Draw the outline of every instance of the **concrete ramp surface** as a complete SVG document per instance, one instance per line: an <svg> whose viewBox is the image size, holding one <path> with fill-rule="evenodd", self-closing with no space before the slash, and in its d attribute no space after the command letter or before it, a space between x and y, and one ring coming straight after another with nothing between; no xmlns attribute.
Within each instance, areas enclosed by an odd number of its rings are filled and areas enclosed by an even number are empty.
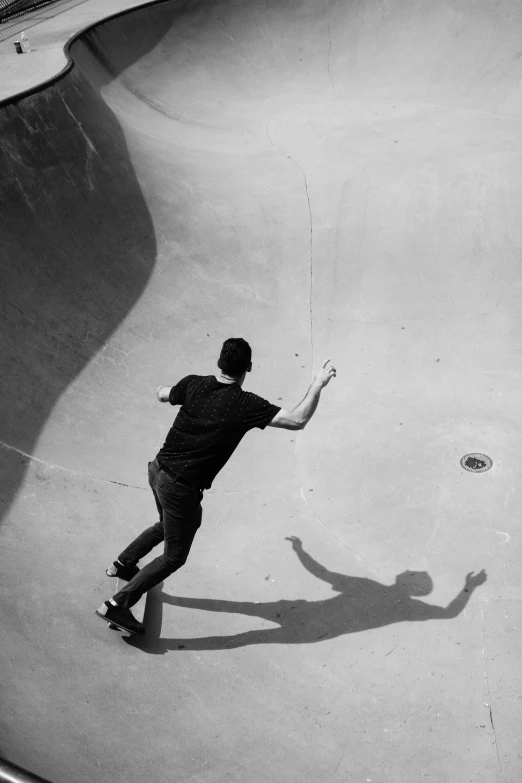
<svg viewBox="0 0 522 783"><path fill-rule="evenodd" d="M521 783L521 473L522 7L508 0L320 0L188 0L153 4L91 27L71 45L72 69L52 85L0 106L1 308L2 609L0 755L56 783L325 783ZM190 374L213 375L223 340L243 336L253 348L253 370L243 387L289 409L298 404L322 361L330 356L338 370L308 427L298 433L268 428L248 434L203 500L203 523L185 567L148 595L144 640L112 632L93 612L112 591L104 570L130 540L157 517L146 473L177 411L155 401L155 389ZM464 471L459 460L468 453L487 454L494 466L483 474Z"/></svg>

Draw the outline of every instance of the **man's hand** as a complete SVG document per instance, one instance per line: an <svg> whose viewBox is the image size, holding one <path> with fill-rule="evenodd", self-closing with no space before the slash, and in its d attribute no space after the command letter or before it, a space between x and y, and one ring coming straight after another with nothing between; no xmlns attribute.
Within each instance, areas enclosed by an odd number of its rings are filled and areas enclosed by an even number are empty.
<svg viewBox="0 0 522 783"><path fill-rule="evenodd" d="M301 539L295 536L290 536L292 537L285 537L285 540L289 540L292 544L293 549L301 548L302 547L302 543Z"/></svg>
<svg viewBox="0 0 522 783"><path fill-rule="evenodd" d="M331 360L328 359L323 362L322 368L315 374L314 382L319 385L323 388L329 383L332 377L336 377L336 368L331 364Z"/></svg>
<svg viewBox="0 0 522 783"><path fill-rule="evenodd" d="M164 386L160 386L157 390L157 399L161 402L168 402L170 393L172 387Z"/></svg>
<svg viewBox="0 0 522 783"><path fill-rule="evenodd" d="M472 590L486 582L487 578L486 572L483 568L478 574L474 574L474 572L471 572L466 575L465 585L465 589Z"/></svg>

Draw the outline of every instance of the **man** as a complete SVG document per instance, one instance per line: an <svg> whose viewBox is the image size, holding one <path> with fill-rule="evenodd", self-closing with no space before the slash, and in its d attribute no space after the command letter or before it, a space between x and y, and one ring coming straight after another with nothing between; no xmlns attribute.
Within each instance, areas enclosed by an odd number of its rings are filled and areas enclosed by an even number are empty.
<svg viewBox="0 0 522 783"><path fill-rule="evenodd" d="M139 535L119 556L107 570L107 575L130 580L123 588L96 610L96 615L130 634L144 635L146 629L133 615L130 609L142 595L178 569L186 562L194 537L201 523L203 490L210 488L215 477L229 459L245 434L254 427L264 430L267 425L292 430L303 430L317 408L321 391L337 373L329 359L324 362L302 402L291 411L281 408L254 394L241 389L247 373L252 370L252 353L249 344L243 338L230 338L224 342L217 365L221 372L220 377L189 375L172 387L159 387L156 393L159 401L181 406L176 418L158 455L149 465L149 481L159 514L159 521ZM163 541L165 551L141 570L137 567L138 561Z"/></svg>

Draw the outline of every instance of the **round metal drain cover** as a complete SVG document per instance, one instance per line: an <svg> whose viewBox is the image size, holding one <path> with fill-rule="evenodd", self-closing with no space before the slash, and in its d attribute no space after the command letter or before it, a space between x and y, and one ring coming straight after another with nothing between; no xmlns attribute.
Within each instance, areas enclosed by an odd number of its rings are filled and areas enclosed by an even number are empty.
<svg viewBox="0 0 522 783"><path fill-rule="evenodd" d="M469 472L480 473L488 471L492 466L492 460L486 455L478 453L472 453L464 456L460 461L462 467Z"/></svg>

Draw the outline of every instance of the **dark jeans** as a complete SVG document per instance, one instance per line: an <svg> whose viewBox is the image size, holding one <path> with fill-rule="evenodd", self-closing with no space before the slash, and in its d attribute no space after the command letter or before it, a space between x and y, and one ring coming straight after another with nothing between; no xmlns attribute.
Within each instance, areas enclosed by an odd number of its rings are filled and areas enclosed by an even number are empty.
<svg viewBox="0 0 522 783"><path fill-rule="evenodd" d="M144 531L119 555L118 559L123 565L130 566L134 565L157 545L164 541L164 553L148 564L112 598L121 606L129 609L140 599L141 595L159 583L182 566L186 561L195 535L201 524L203 490L189 487L181 483L172 475L166 473L155 459L149 465L149 483L154 495L159 514L159 522Z"/></svg>

